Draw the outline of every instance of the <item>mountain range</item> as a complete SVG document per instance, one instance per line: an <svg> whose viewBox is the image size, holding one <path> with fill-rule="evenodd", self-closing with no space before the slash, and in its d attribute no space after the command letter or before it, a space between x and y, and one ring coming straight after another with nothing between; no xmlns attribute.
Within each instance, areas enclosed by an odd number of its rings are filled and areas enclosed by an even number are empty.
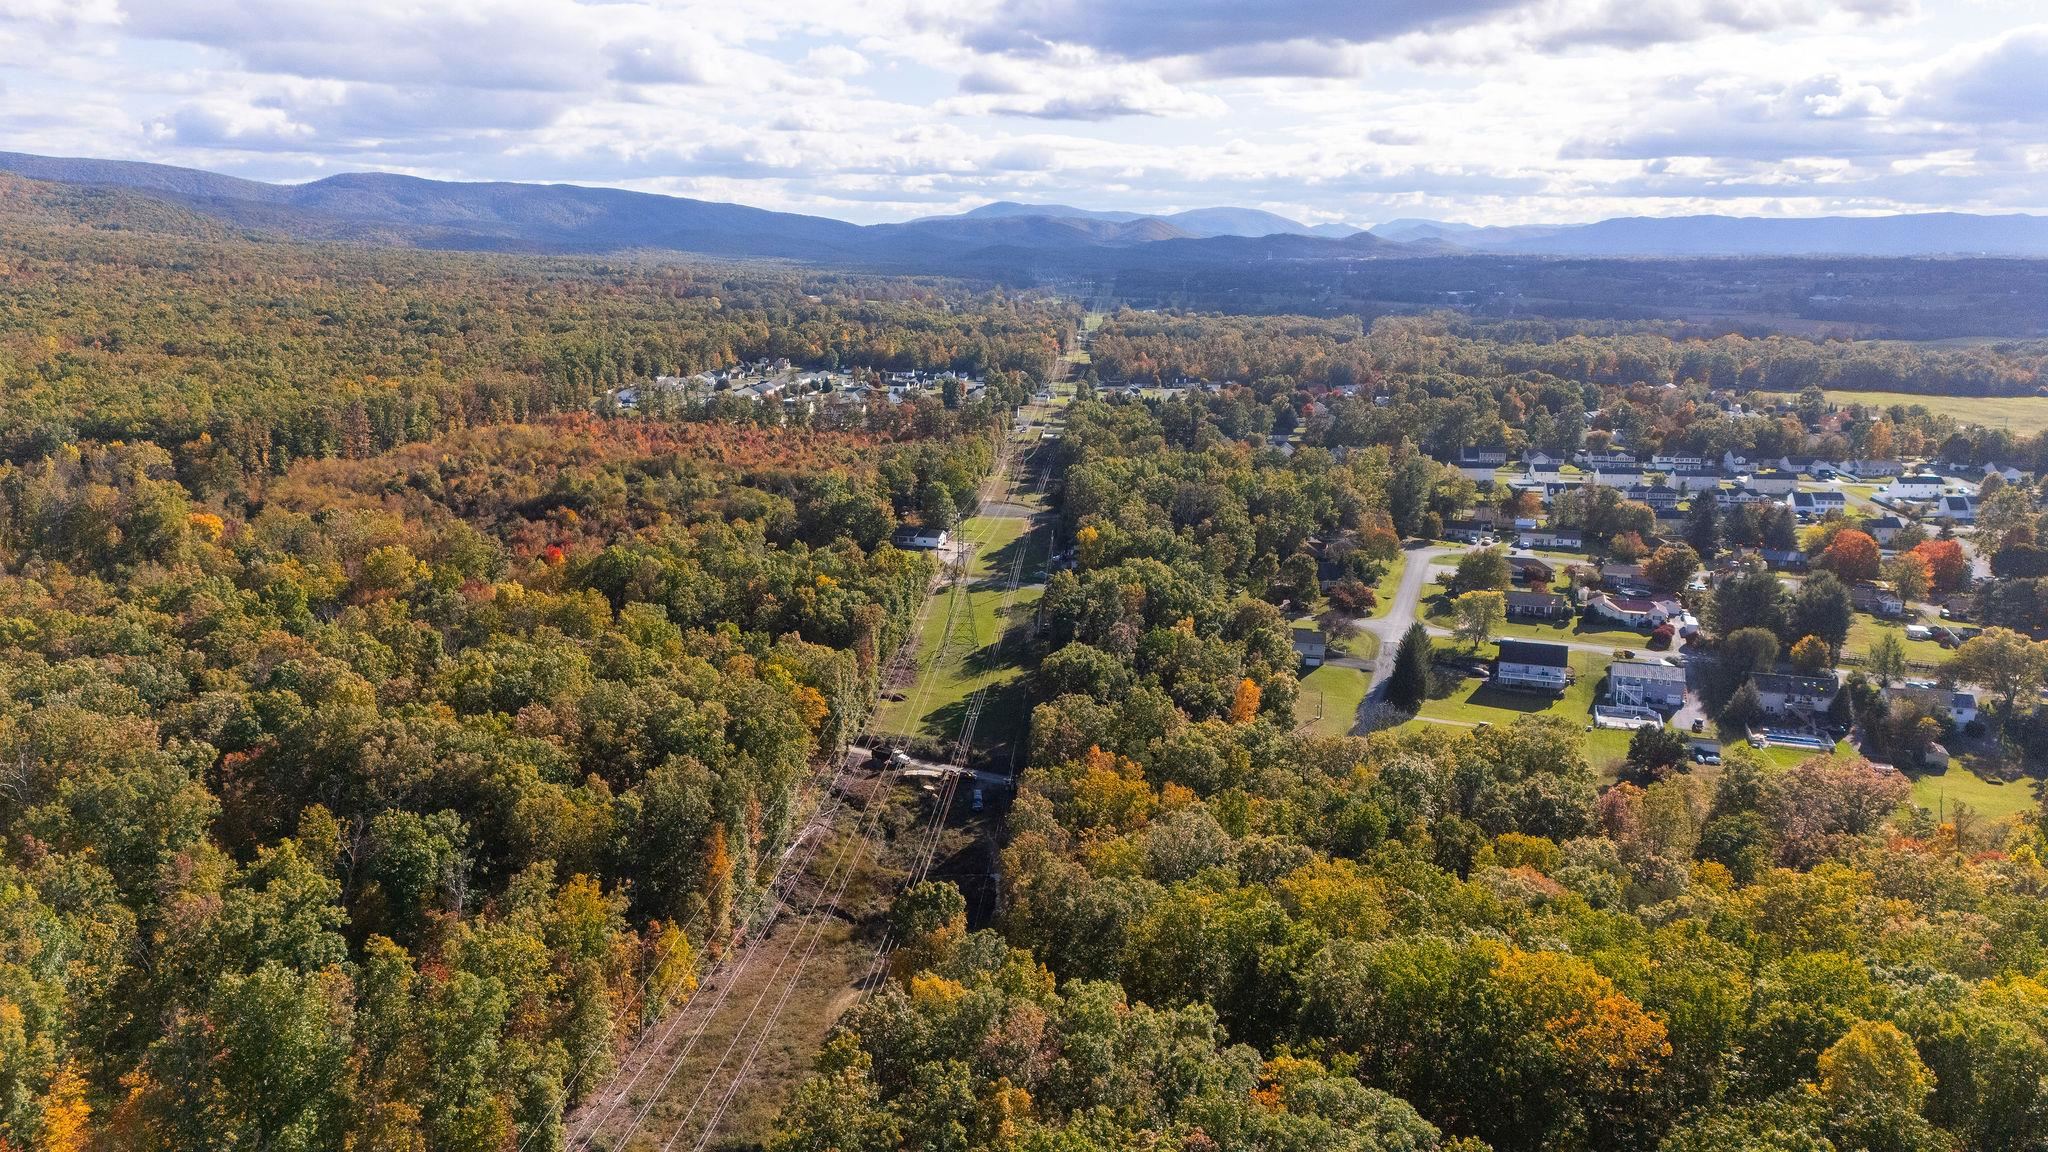
<svg viewBox="0 0 2048 1152"><path fill-rule="evenodd" d="M1557 257L2048 255L2048 217L1951 213L1790 219L1716 216L1618 218L1577 225L1487 226L1417 219L1387 221L1364 231L1337 224L1306 225L1257 208L1213 207L1157 215L1009 202L990 203L961 214L866 226L823 217L617 189L555 184L438 181L387 173L348 173L296 185L273 184L166 165L0 152L0 171L35 180L119 190L171 203L232 226L300 239L472 250L578 253L661 250L939 272L986 272L1015 276L1109 268L1443 256L1461 253Z"/></svg>

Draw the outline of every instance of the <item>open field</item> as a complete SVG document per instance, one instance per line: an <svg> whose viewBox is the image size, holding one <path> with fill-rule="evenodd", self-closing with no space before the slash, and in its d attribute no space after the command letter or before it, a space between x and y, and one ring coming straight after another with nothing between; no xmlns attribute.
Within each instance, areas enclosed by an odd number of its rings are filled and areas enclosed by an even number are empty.
<svg viewBox="0 0 2048 1152"><path fill-rule="evenodd" d="M1902 625L1883 622L1860 611L1855 616L1849 636L1843 648L1844 655L1866 657L1881 635L1887 632L1897 633L1908 662L1938 667L1953 655L1933 640L1913 640L1905 637Z"/></svg>
<svg viewBox="0 0 2048 1152"><path fill-rule="evenodd" d="M1366 696L1369 685L1369 674L1361 669L1326 664L1312 670L1301 679L1295 712L1297 724L1312 725L1318 735L1343 735L1349 733L1356 722L1357 711Z"/></svg>
<svg viewBox="0 0 2048 1152"><path fill-rule="evenodd" d="M1950 416L1961 422L2009 429L2015 433L2032 434L2048 429L2048 397L1958 397L1875 391L1830 391L1826 393L1828 401L1836 404L1897 405L1919 405L1937 413Z"/></svg>
<svg viewBox="0 0 2048 1152"><path fill-rule="evenodd" d="M1026 649L1015 639L999 657L996 647L1006 629L1028 620L1043 589L1035 587L1046 559L1043 534L1029 532L1030 521L1020 516L974 517L962 524L961 538L975 545L962 585L931 599L925 608L912 681L899 689L904 699L885 701L874 725L878 732L948 741L957 738L969 698L984 685L989 686L989 697L976 728L976 745L983 750L1001 748L1020 736L1024 717L1024 667L1016 661ZM1021 584L1006 619L1003 612L1009 572L1020 549L1024 552Z"/></svg>
<svg viewBox="0 0 2048 1152"><path fill-rule="evenodd" d="M1986 780L1958 764L1942 774L1930 774L1914 778L1912 798L1914 804L1942 816L1949 815L1957 802L1966 804L1980 817L1991 820L2006 819L2035 806L2033 781L2024 779L2005 783Z"/></svg>

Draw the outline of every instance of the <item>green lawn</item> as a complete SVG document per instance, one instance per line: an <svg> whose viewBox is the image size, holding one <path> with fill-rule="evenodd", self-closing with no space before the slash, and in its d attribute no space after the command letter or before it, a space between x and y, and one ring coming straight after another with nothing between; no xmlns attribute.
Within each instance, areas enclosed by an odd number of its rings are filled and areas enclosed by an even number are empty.
<svg viewBox="0 0 2048 1152"><path fill-rule="evenodd" d="M1343 735L1350 732L1356 721L1357 712L1369 689L1369 675L1362 670L1325 664L1312 670L1301 679L1295 712L1297 723L1312 726L1319 735Z"/></svg>
<svg viewBox="0 0 2048 1152"><path fill-rule="evenodd" d="M1592 706L1611 659L1595 653L1573 651L1569 657L1576 681L1558 696L1496 688L1489 681L1472 678L1464 680L1447 698L1426 700L1418 714L1421 718L1472 723L1507 723L1526 715L1560 715L1579 723L1590 723ZM1480 645L1478 653L1489 658L1497 654L1497 644ZM1449 641L1437 644L1440 649L1463 652L1462 647Z"/></svg>
<svg viewBox="0 0 2048 1152"><path fill-rule="evenodd" d="M1610 644L1615 648L1646 651L1650 633L1575 616L1557 621L1506 620L1496 628L1495 635L1508 638ZM1425 616L1435 626L1451 628L1455 619L1447 589L1440 583L1431 583L1423 592Z"/></svg>
<svg viewBox="0 0 2048 1152"><path fill-rule="evenodd" d="M1388 565L1375 587L1376 602L1372 615L1377 616L1384 614L1398 593L1400 585L1410 559L1406 550L1401 550Z"/></svg>
<svg viewBox="0 0 2048 1152"><path fill-rule="evenodd" d="M964 583L933 598L926 606L915 656L915 674L901 701L886 701L875 721L876 731L949 740L957 737L969 697L986 684L990 690L976 729L975 746L985 749L1001 745L1021 735L1024 645L1015 638L998 654L996 647L1005 627L1002 610L1010 563L1019 547L1025 550L1024 582L1012 602L1009 624L1029 619L1041 590L1027 586L1038 578L1045 559L1043 533L1026 537L1029 521L1018 517L973 517L961 525L960 538L976 545Z"/></svg>
<svg viewBox="0 0 2048 1152"><path fill-rule="evenodd" d="M1957 764L1942 774L1920 776L1913 781L1912 801L1918 806L1945 816L1957 802L1965 803L1981 817L1993 821L2009 818L2035 806L2032 781L2026 779L2005 783L1986 780Z"/></svg>
<svg viewBox="0 0 2048 1152"><path fill-rule="evenodd" d="M1951 653L1932 640L1912 640L1905 637L1902 625L1882 621L1861 612L1855 614L1851 631L1843 649L1845 654L1866 657L1881 634L1889 631L1898 634L1908 661L1937 667L1950 659Z"/></svg>

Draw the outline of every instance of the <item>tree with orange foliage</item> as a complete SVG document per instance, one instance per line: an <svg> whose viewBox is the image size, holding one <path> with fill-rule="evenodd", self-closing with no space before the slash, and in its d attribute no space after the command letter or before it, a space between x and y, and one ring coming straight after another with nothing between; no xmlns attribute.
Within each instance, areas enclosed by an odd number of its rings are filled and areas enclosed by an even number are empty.
<svg viewBox="0 0 2048 1152"><path fill-rule="evenodd" d="M1828 569L1845 582L1876 580L1881 572L1881 551L1875 539L1866 533L1855 529L1846 529L1835 533L1824 551L1815 561L1816 565Z"/></svg>
<svg viewBox="0 0 2048 1152"><path fill-rule="evenodd" d="M1971 574L1971 564L1961 545L1956 540L1929 540L1918 545L1907 554L1918 558L1926 564L1933 590L1939 593L1949 593L1959 590L1969 582Z"/></svg>
<svg viewBox="0 0 2048 1152"><path fill-rule="evenodd" d="M1238 683L1230 713L1231 723L1240 725L1247 724L1256 718L1261 700L1261 691L1259 685L1250 678L1244 678Z"/></svg>

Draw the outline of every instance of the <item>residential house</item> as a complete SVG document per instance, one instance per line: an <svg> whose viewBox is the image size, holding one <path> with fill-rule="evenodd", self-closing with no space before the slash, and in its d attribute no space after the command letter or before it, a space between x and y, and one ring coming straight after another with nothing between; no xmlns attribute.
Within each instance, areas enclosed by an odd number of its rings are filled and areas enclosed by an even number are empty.
<svg viewBox="0 0 2048 1152"><path fill-rule="evenodd" d="M1902 474L1904 470L1903 464L1897 460L1845 460L1836 463L1836 470L1846 476L1865 481L1885 479Z"/></svg>
<svg viewBox="0 0 2048 1152"><path fill-rule="evenodd" d="M1508 563L1513 571L1516 579L1535 588L1546 588L1554 582L1556 574L1554 567L1540 559L1532 557L1509 556Z"/></svg>
<svg viewBox="0 0 2048 1152"><path fill-rule="evenodd" d="M1497 470L1506 464L1507 452L1502 448L1467 447L1460 451L1453 462L1460 472L1476 481L1491 480Z"/></svg>
<svg viewBox="0 0 2048 1152"><path fill-rule="evenodd" d="M1498 687L1553 692L1562 692L1570 680L1569 649L1565 644L1501 639L1492 682Z"/></svg>
<svg viewBox="0 0 2048 1152"><path fill-rule="evenodd" d="M1809 557L1800 549L1765 549L1759 549L1758 554L1767 566L1774 570L1789 571L1802 571L1806 569Z"/></svg>
<svg viewBox="0 0 2048 1152"><path fill-rule="evenodd" d="M1641 462L1633 452L1615 449L1601 451L1583 451L1577 455L1581 465L1589 470L1598 469L1613 469L1638 470Z"/></svg>
<svg viewBox="0 0 2048 1152"><path fill-rule="evenodd" d="M1793 675L1774 673L1755 673L1752 678L1766 712L1775 717L1788 718L1808 718L1826 711L1839 691L1839 682L1832 673L1822 676Z"/></svg>
<svg viewBox="0 0 2048 1152"><path fill-rule="evenodd" d="M1556 471L1565 461L1561 458L1539 450L1530 450L1523 455L1523 462L1530 470L1545 471Z"/></svg>
<svg viewBox="0 0 2048 1152"><path fill-rule="evenodd" d="M1846 497L1841 492L1833 490L1793 491L1788 497L1785 503L1800 521L1811 521L1825 518L1828 514L1847 511Z"/></svg>
<svg viewBox="0 0 2048 1152"><path fill-rule="evenodd" d="M1313 628L1299 629L1293 629L1293 648L1302 667L1312 669L1320 666L1324 663L1327 653L1327 638L1321 630Z"/></svg>
<svg viewBox="0 0 2048 1152"><path fill-rule="evenodd" d="M1644 474L1637 469L1617 466L1596 466L1586 472L1585 483L1590 486L1624 489L1643 484Z"/></svg>
<svg viewBox="0 0 2048 1152"><path fill-rule="evenodd" d="M1601 582L1604 587L1617 595L1648 596L1654 590L1641 565L1608 563L1601 565L1599 572Z"/></svg>
<svg viewBox="0 0 2048 1152"><path fill-rule="evenodd" d="M1869 519L1863 522L1863 529L1869 534L1882 546L1888 546L1892 541L1906 526L1906 522L1896 515L1887 514L1882 516Z"/></svg>
<svg viewBox="0 0 2048 1152"><path fill-rule="evenodd" d="M1676 508L1680 501L1681 493L1678 489L1662 485L1649 485L1637 484L1629 487L1626 491L1626 499L1644 504L1655 510Z"/></svg>
<svg viewBox="0 0 2048 1152"><path fill-rule="evenodd" d="M1958 524L1974 524L1977 516L1977 498L1966 494L1950 494L1942 496L1937 502L1931 513L1935 518Z"/></svg>
<svg viewBox="0 0 2048 1152"><path fill-rule="evenodd" d="M1895 477L1878 495L1888 501L1923 502L1933 500L1942 494L1946 484L1940 476L1930 473L1917 473Z"/></svg>
<svg viewBox="0 0 2048 1152"><path fill-rule="evenodd" d="M1798 473L1781 469L1763 469L1753 474L1750 480L1749 487L1762 494L1773 496L1789 495L1797 490L1800 482Z"/></svg>
<svg viewBox="0 0 2048 1152"><path fill-rule="evenodd" d="M1667 482L1671 488L1684 493L1710 491L1719 487L1726 477L1720 469L1710 466L1691 469L1676 469L1667 474Z"/></svg>
<svg viewBox="0 0 2048 1152"><path fill-rule="evenodd" d="M1644 631L1652 630L1679 617L1684 609L1675 601L1636 596L1619 596L1600 592L1586 602L1586 613L1589 618Z"/></svg>
<svg viewBox="0 0 2048 1152"><path fill-rule="evenodd" d="M1652 467L1661 471L1667 471L1681 469L1700 469L1707 466L1708 459L1697 454L1682 454L1654 454L1651 459Z"/></svg>
<svg viewBox="0 0 2048 1152"><path fill-rule="evenodd" d="M1735 473L1746 471L1749 466L1748 458L1735 454L1732 450L1724 451L1721 461L1724 472Z"/></svg>
<svg viewBox="0 0 2048 1152"><path fill-rule="evenodd" d="M1676 710L1685 706L1686 674L1683 669L1656 662L1619 661L1610 665L1608 671L1608 695L1612 703L1629 706Z"/></svg>
<svg viewBox="0 0 2048 1152"><path fill-rule="evenodd" d="M1474 520L1453 520L1445 523L1443 527L1444 538L1455 541L1467 543L1478 543L1481 539L1491 539L1492 527Z"/></svg>
<svg viewBox="0 0 2048 1152"><path fill-rule="evenodd" d="M1927 705L1932 712L1946 716L1959 728L1977 719L1978 711L1975 695L1971 692L1945 688L1922 681L1885 689L1886 699L1912 699Z"/></svg>
<svg viewBox="0 0 2048 1152"><path fill-rule="evenodd" d="M915 526L907 526L897 529L892 538L892 544L901 549L930 551L945 548L950 541L950 533L944 529Z"/></svg>
<svg viewBox="0 0 2048 1152"><path fill-rule="evenodd" d="M1761 492L1753 488L1745 486L1717 489L1714 495L1717 506L1726 508L1742 505L1752 505L1768 502L1769 498Z"/></svg>
<svg viewBox="0 0 2048 1152"><path fill-rule="evenodd" d="M2008 465L2003 465L1996 463L1985 463L1982 470L1985 476L1998 475L2007 483L2016 483L2024 479L2026 474L2019 469Z"/></svg>
<svg viewBox="0 0 2048 1152"><path fill-rule="evenodd" d="M1519 547L1547 550L1577 550L1583 548L1583 535L1579 530L1554 527L1521 533L1517 541Z"/></svg>
<svg viewBox="0 0 2048 1152"><path fill-rule="evenodd" d="M1905 615L1905 599L1896 589L1886 584L1861 580L1849 588L1852 605L1855 609L1879 616L1894 618Z"/></svg>
<svg viewBox="0 0 2048 1152"><path fill-rule="evenodd" d="M1571 604L1564 596L1548 592L1511 590L1505 593L1507 617L1521 619L1551 620L1568 619L1572 614Z"/></svg>

